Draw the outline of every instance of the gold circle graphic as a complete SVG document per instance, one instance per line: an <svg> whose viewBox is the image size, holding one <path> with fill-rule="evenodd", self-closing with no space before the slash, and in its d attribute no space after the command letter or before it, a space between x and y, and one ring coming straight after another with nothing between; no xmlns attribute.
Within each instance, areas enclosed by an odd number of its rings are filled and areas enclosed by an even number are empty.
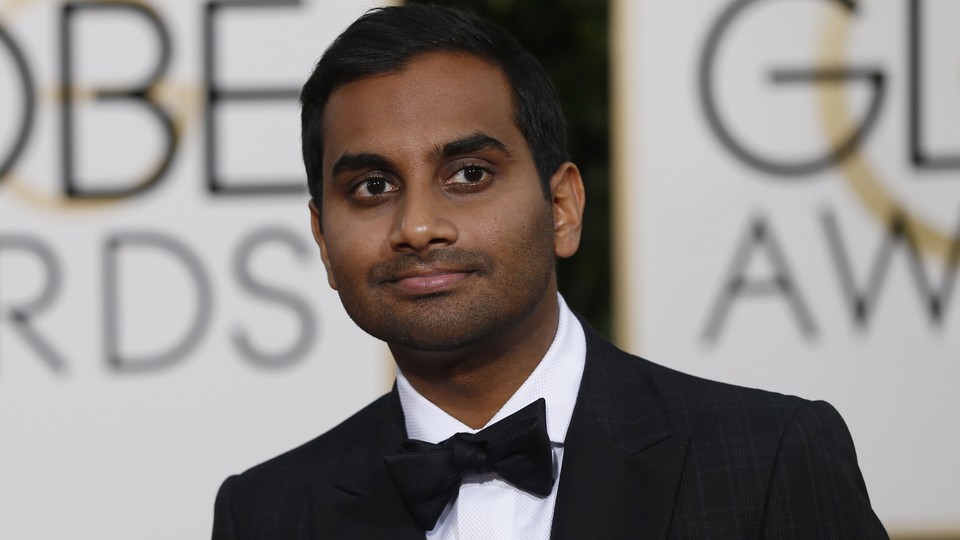
<svg viewBox="0 0 960 540"><path fill-rule="evenodd" d="M894 216L900 216L903 220L906 230L911 235L920 251L943 259L947 258L955 241L950 234L941 231L890 195L881 177L863 154L862 149L858 147L838 164L846 183L871 214L882 223L889 223ZM854 130L847 100L841 85L823 84L816 86L819 105L820 119L829 141L835 148ZM817 54L818 65L822 67L841 67L844 63L844 54L849 33L851 12L832 9L827 12Z"/></svg>
<svg viewBox="0 0 960 540"><path fill-rule="evenodd" d="M202 92L199 83L193 84L161 81L154 84L147 94L147 98L157 103L164 103L172 125L175 144L182 142L184 134L190 126L190 119L198 118L201 111ZM9 172L4 178L4 188L24 202L38 209L58 212L99 210L116 205L125 201L124 197L98 197L79 199L50 196L30 186L28 179L14 170ZM17 13L35 5L40 4L48 0L10 0L0 5L0 22L12 20ZM63 101L63 92L60 84L56 83L50 87L36 89L36 104L60 105ZM74 87L70 90L76 102L96 100L95 92L87 88ZM145 173L145 178L153 178L159 170L161 163L148 167ZM144 0L124 0L124 3L140 5L153 11L152 7ZM115 2L115 0L96 0L105 3ZM174 152L179 151L175 145Z"/></svg>

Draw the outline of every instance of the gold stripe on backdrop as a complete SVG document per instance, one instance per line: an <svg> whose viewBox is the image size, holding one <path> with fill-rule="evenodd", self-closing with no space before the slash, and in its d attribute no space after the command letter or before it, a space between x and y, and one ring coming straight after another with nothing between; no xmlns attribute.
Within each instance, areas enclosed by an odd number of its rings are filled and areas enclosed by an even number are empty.
<svg viewBox="0 0 960 540"><path fill-rule="evenodd" d="M641 320L638 303L639 272L636 263L640 257L636 235L641 233L638 221L638 209L630 207L633 202L640 200L641 180L638 163L644 156L635 154L639 146L638 126L630 126L630 120L639 104L637 93L639 77L638 63L630 59L639 52L638 33L632 23L639 20L640 2L635 0L610 0L609 18L611 62L611 105L610 109L611 143L611 218L613 287L612 285L613 341L621 348L634 353L639 352L642 343Z"/></svg>

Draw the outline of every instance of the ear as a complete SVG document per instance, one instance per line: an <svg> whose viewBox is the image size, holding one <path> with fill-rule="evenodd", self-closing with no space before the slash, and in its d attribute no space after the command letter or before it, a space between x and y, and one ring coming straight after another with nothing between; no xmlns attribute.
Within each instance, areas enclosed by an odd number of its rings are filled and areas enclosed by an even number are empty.
<svg viewBox="0 0 960 540"><path fill-rule="evenodd" d="M565 162L557 170L551 178L550 182L554 227L554 252L557 257L566 258L571 256L578 250L582 229L582 219L585 203L585 192L582 179L576 165L571 162Z"/></svg>
<svg viewBox="0 0 960 540"><path fill-rule="evenodd" d="M322 230L320 212L312 198L308 205L311 216L311 227L314 238L320 250L322 261L326 270L329 286L337 291L337 286L330 262L325 242L325 238Z"/></svg>

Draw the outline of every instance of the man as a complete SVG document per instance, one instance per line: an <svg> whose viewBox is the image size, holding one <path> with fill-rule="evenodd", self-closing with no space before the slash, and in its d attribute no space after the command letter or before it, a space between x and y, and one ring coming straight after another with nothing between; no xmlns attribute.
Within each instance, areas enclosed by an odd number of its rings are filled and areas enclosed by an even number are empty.
<svg viewBox="0 0 960 540"><path fill-rule="evenodd" d="M323 436L226 481L217 497L214 539L403 538L881 538L887 536L870 507L849 434L838 414L827 404L705 381L664 368L619 351L571 313L557 292L554 260L577 251L584 205L583 183L576 166L566 160L564 126L555 91L538 63L499 28L470 15L437 7L408 5L371 11L348 28L325 53L302 92L303 153L309 180L313 229L331 286L337 290L347 312L361 328L388 343L398 367L396 388Z"/></svg>

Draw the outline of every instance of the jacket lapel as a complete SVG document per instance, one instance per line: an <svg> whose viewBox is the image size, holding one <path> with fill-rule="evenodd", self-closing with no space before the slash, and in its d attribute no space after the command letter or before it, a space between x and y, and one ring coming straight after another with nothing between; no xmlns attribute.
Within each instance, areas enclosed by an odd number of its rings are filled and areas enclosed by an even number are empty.
<svg viewBox="0 0 960 540"><path fill-rule="evenodd" d="M318 485L314 487L313 500L314 538L351 538L403 540L423 540L425 535L407 511L395 488L383 461L383 456L396 451L405 437L404 420L395 387L377 421L371 422L345 451L344 461L331 485Z"/></svg>
<svg viewBox="0 0 960 540"><path fill-rule="evenodd" d="M673 432L662 413L654 390L647 384L638 360L628 356L608 343L581 320L587 339L587 359L579 396L566 440L552 532L552 540L569 540L587 538L666 538L676 495L685 460L689 436Z"/></svg>

